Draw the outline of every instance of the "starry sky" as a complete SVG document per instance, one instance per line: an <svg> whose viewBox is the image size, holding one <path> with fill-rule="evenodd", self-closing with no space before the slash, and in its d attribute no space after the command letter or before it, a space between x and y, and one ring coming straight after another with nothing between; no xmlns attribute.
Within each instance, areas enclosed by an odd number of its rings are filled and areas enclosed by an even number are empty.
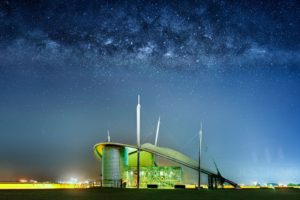
<svg viewBox="0 0 300 200"><path fill-rule="evenodd" d="M146 1L137 0L103 1L75 0L35 0L25 1L9 0L0 2L0 176L1 181L13 181L21 178L48 181L68 180L73 177L83 180L90 179L100 179L101 163L93 154L93 145L105 140L109 129L112 141L130 144L136 144L136 113L137 96L141 94L141 141L154 143L157 119L161 116L159 146L171 148L198 160L198 134L201 121L203 125L202 164L215 170L212 158L214 158L222 175L235 182L249 184L255 182L300 183L299 155L298 151L300 120L300 5L297 0L267 1L242 0ZM185 168L187 184L198 180L191 170ZM178 164L159 159L158 164L173 166Z"/></svg>

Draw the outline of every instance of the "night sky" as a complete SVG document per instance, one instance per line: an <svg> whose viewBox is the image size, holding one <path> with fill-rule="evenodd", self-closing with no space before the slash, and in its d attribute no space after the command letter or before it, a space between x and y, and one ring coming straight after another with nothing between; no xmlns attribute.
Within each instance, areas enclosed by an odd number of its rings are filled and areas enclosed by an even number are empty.
<svg viewBox="0 0 300 200"><path fill-rule="evenodd" d="M94 156L93 145L106 140L108 129L114 142L136 144L136 112L137 96L141 94L141 143L154 143L157 119L161 115L161 128L158 146L172 148L198 161L198 134L201 121L203 125L202 164L215 170L212 158L214 158L222 175L235 182L249 184L257 181L263 183L300 183L299 143L300 139L300 5L298 0L272 1L233 0L165 1L140 1L40 0L23 1L5 0L0 2L0 181L13 181L22 178L43 181L67 180L71 178L100 180L101 162ZM185 168L186 182L193 183L197 180L192 171ZM179 165L159 159L158 164Z"/></svg>

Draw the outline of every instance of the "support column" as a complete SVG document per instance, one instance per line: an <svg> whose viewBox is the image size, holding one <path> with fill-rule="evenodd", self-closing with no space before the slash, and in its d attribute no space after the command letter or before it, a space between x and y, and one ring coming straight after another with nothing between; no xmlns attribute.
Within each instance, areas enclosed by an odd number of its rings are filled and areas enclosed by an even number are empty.
<svg viewBox="0 0 300 200"><path fill-rule="evenodd" d="M217 190L218 189L217 184L217 177L215 177L215 189Z"/></svg>
<svg viewBox="0 0 300 200"><path fill-rule="evenodd" d="M137 187L139 190L140 182L140 151L138 148L137 153L137 163L138 161L137 166Z"/></svg>
<svg viewBox="0 0 300 200"><path fill-rule="evenodd" d="M209 190L211 188L210 183L210 175L207 175L208 179L207 182L207 186Z"/></svg>

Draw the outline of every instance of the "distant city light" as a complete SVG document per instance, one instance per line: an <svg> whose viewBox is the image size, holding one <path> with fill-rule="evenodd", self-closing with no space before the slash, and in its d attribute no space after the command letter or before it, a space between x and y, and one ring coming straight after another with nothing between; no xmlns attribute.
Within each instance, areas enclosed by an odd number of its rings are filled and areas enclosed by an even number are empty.
<svg viewBox="0 0 300 200"><path fill-rule="evenodd" d="M78 179L74 178L70 178L70 180L68 181L58 181L58 183L63 184L87 184L90 182L88 180L84 181L80 182L82 181L78 181Z"/></svg>
<svg viewBox="0 0 300 200"><path fill-rule="evenodd" d="M58 181L58 183L65 184L74 184L78 183L78 180L75 178L70 178L70 180L68 181Z"/></svg>

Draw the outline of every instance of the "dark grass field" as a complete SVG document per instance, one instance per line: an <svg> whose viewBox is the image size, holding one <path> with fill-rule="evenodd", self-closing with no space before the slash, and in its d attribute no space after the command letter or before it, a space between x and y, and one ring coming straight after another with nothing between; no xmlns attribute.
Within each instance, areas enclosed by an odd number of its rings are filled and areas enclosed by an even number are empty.
<svg viewBox="0 0 300 200"><path fill-rule="evenodd" d="M219 190L207 190L207 189L199 191L198 190L170 189L130 189L104 188L93 188L89 189L52 189L44 190L46 189L36 190L0 190L0 200L23 199L33 199L46 200L51 199L58 200L67 199L77 200L82 199L90 200L97 199L110 200L139 199L143 200L166 199L170 200L183 199L201 199L205 200L218 199L226 199L261 200L271 200L282 199L286 200L291 199L295 200L300 199L300 189L276 189L275 191L271 189L249 189L235 190L231 189Z"/></svg>

